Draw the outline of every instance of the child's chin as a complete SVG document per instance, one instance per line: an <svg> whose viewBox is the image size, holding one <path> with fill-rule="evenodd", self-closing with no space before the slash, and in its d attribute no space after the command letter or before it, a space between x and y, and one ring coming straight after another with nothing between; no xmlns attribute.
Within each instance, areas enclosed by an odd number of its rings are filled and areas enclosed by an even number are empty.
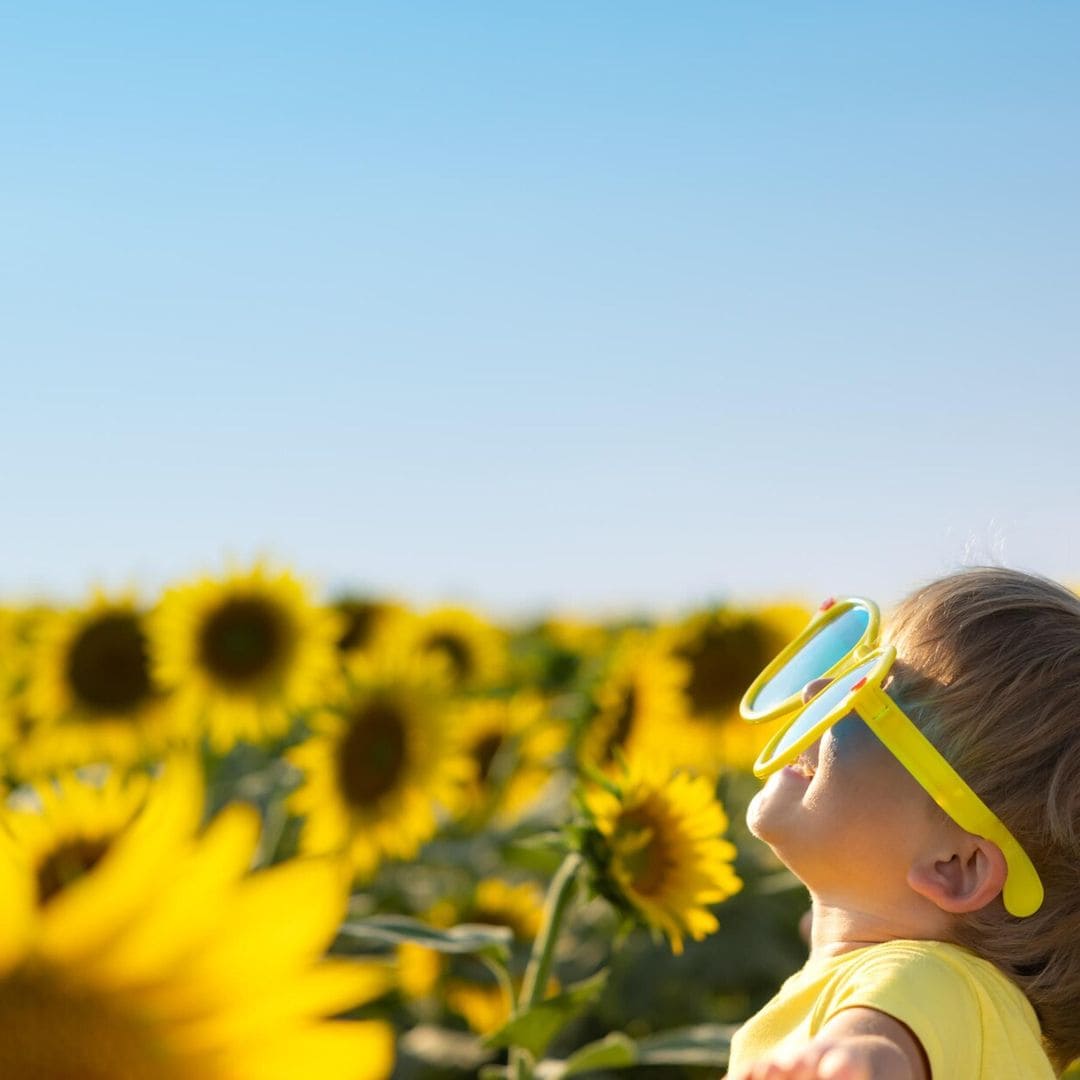
<svg viewBox="0 0 1080 1080"><path fill-rule="evenodd" d="M777 845L782 845L785 832L792 824L792 813L797 814L802 804L802 796L809 782L805 777L784 775L788 770L781 770L768 778L765 784L752 798L747 808L746 819L747 826L752 835L770 845L777 852Z"/></svg>
<svg viewBox="0 0 1080 1080"><path fill-rule="evenodd" d="M752 835L771 846L775 831L776 807L772 805L770 787L773 777L764 785L749 802L746 813L746 824Z"/></svg>

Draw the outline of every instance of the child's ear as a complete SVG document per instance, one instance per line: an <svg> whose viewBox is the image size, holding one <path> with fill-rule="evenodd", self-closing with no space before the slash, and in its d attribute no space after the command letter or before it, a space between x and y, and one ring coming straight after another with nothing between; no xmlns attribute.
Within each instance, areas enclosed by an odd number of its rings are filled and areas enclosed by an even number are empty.
<svg viewBox="0 0 1080 1080"><path fill-rule="evenodd" d="M1001 851L992 841L964 832L952 850L929 852L909 867L907 880L910 887L945 912L959 914L976 911L984 907L1001 893L1007 874L1007 864Z"/></svg>

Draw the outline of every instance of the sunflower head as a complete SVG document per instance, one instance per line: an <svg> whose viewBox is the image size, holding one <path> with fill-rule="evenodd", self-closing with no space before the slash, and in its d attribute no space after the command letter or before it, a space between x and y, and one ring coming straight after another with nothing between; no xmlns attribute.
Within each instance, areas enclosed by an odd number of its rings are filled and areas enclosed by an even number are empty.
<svg viewBox="0 0 1080 1080"><path fill-rule="evenodd" d="M382 966L319 958L333 939L347 904L347 879L335 860L292 860L247 876L258 841L259 814L250 806L233 805L220 812L200 836L204 789L194 762L173 759L158 776L119 779L112 772L95 784L71 775L27 793L22 807L7 806L0 831L0 888L6 904L0 944L0 1075L97 1080L121 1076L139 1080L226 1080L240 1076L305 1075L314 1053L320 1078L384 1080L392 1070L393 1036L388 1024L327 1019L387 991L392 977Z"/></svg>
<svg viewBox="0 0 1080 1080"><path fill-rule="evenodd" d="M291 809L305 818L301 844L309 852L347 851L358 876L370 876L384 857L411 858L436 829L439 813L460 811L464 784L474 775L474 767L464 752L449 711L449 688L444 665L436 659L411 652L380 652L350 660L348 685L340 697L312 715L313 737L290 752L289 758L304 774L304 781L291 797Z"/></svg>
<svg viewBox="0 0 1080 1080"><path fill-rule="evenodd" d="M348 594L335 599L331 606L340 618L340 629L336 642L337 650L345 656L355 653L368 651L376 647L390 624L396 619L406 617L407 609L404 605L390 600Z"/></svg>
<svg viewBox="0 0 1080 1080"><path fill-rule="evenodd" d="M42 627L29 694L32 709L51 719L61 719L74 714L89 722L134 717L156 696L150 669L149 648L142 617L130 598L111 601L99 594L87 608L53 616Z"/></svg>
<svg viewBox="0 0 1080 1080"><path fill-rule="evenodd" d="M259 563L251 571L235 573L221 581L207 579L167 591L150 623L156 675L163 685L176 690L177 710L196 721L207 725L214 746L223 751L239 740L256 741L285 734L291 713L314 705L336 671L335 641L341 632L336 614L312 603L303 584L287 572L274 573Z"/></svg>
<svg viewBox="0 0 1080 1080"><path fill-rule="evenodd" d="M165 692L153 680L146 620L131 595L110 598L98 592L85 607L41 617L26 667L25 690L19 703L21 721L11 753L11 766L18 775L31 775L97 760L125 763L162 753L180 732L173 726Z"/></svg>
<svg viewBox="0 0 1080 1080"><path fill-rule="evenodd" d="M397 950L400 989L409 998L441 996L447 1007L465 1019L470 1028L478 1034L487 1034L502 1025L509 1018L514 1002L507 1000L504 988L494 982L490 971L473 956L448 957L418 945L402 945ZM525 952L539 932L543 913L544 895L533 882L512 883L498 878L485 878L476 883L469 896L452 901L442 900L424 915L425 922L444 927L460 923L478 923L509 928L513 932L516 960L523 961ZM520 990L521 978L511 977L515 987ZM550 992L557 992L558 986L552 982Z"/></svg>
<svg viewBox="0 0 1080 1080"><path fill-rule="evenodd" d="M768 606L757 611L721 608L692 617L674 631L675 652L688 663L690 668L686 688L693 714L704 717L725 716L734 710L747 686L784 645L805 625L810 613L798 604Z"/></svg>
<svg viewBox="0 0 1080 1080"><path fill-rule="evenodd" d="M522 690L508 697L474 697L454 704L454 721L460 742L474 763L473 777L466 793L471 822L479 825L493 817L503 824L515 822L536 803L552 778L557 757L566 747L569 733L567 723L553 716L543 697L531 690Z"/></svg>
<svg viewBox="0 0 1080 1080"><path fill-rule="evenodd" d="M582 801L588 823L582 833L582 851L591 867L595 889L623 912L656 932L667 934L674 952L681 952L685 935L698 940L719 926L709 907L729 897L742 886L731 865L736 850L723 836L728 821L708 779L679 773L669 775L633 764L618 781L601 781L585 792Z"/></svg>
<svg viewBox="0 0 1080 1080"><path fill-rule="evenodd" d="M578 748L579 763L608 771L618 768L618 761L643 756L655 760L669 760L687 725L689 713L684 687L688 676L688 665L665 646L665 639L655 633L634 630L624 632L612 654L603 677L592 694L593 711Z"/></svg>
<svg viewBox="0 0 1080 1080"><path fill-rule="evenodd" d="M148 790L148 777L141 773L123 775L115 769L108 769L91 778L67 771L18 791L11 799L1 818L3 826L33 870L38 906L45 906L59 894L95 868L112 850L115 843L143 809Z"/></svg>
<svg viewBox="0 0 1080 1080"><path fill-rule="evenodd" d="M445 665L452 684L459 689L474 689L491 685L499 681L506 670L508 642L506 632L467 608L447 606L398 622L395 628L415 651L440 660Z"/></svg>
<svg viewBox="0 0 1080 1080"><path fill-rule="evenodd" d="M569 690L585 678L599 662L608 645L608 631L603 625L566 617L552 617L517 629L511 638L510 645L516 681L536 686L547 693L557 693Z"/></svg>
<svg viewBox="0 0 1080 1080"><path fill-rule="evenodd" d="M485 878L477 883L472 901L466 913L466 921L506 927L512 930L515 940L521 942L531 942L539 932L542 920L544 897L539 888L532 882L511 883L499 878Z"/></svg>
<svg viewBox="0 0 1080 1080"><path fill-rule="evenodd" d="M685 663L688 673L684 688L691 723L686 727L685 738L675 745L676 756L671 759L673 763L715 774L724 769L749 769L770 735L763 725L746 725L738 715L738 703L746 688L770 660L802 629L811 614L806 608L794 603L779 604L755 610L720 609L701 613L663 632L674 655Z"/></svg>

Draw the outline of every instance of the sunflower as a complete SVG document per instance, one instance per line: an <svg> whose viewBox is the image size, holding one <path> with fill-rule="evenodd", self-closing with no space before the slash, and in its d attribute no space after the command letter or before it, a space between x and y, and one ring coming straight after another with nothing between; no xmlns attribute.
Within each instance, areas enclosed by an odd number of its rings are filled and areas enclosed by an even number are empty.
<svg viewBox="0 0 1080 1080"><path fill-rule="evenodd" d="M560 648L571 650L585 657L599 656L609 644L610 630L604 624L569 615L551 615L540 624L540 630L551 643Z"/></svg>
<svg viewBox="0 0 1080 1080"><path fill-rule="evenodd" d="M204 795L194 766L174 759L158 779L137 778L127 785L109 778L98 787L69 777L36 791L37 807L7 808L0 818L0 892L6 916L0 929L0 1075L62 1080L77 1075L84 1080L269 1080L304 1075L351 1080L385 1078L393 1066L393 1032L383 1022L326 1020L380 995L391 983L385 967L321 958L347 908L347 883L339 863L325 859L295 859L249 876L246 872L257 847L259 820L254 807L228 806L198 835Z"/></svg>
<svg viewBox="0 0 1080 1080"><path fill-rule="evenodd" d="M358 877L370 877L384 857L408 859L435 833L440 809L460 810L464 786L474 775L476 769L464 751L450 720L448 675L440 659L414 652L384 649L371 656L357 655L348 662L348 685L338 701L317 711L310 720L314 736L288 753L289 760L305 774L304 782L289 798L290 809L305 818L301 838L302 850L314 853L346 851Z"/></svg>
<svg viewBox="0 0 1080 1080"><path fill-rule="evenodd" d="M578 754L581 764L607 770L617 768L618 758L631 759L642 755L669 761L687 726L689 711L684 689L688 676L688 664L665 647L662 639L645 631L631 630L624 633L614 651L605 676L593 694L594 714L580 742Z"/></svg>
<svg viewBox="0 0 1080 1080"><path fill-rule="evenodd" d="M475 773L466 793L474 821L481 822L492 816L504 826L518 820L536 801L552 777L556 757L566 746L569 732L566 723L551 716L542 695L524 689L509 697L467 699L456 706L455 721L461 742L475 763Z"/></svg>
<svg viewBox="0 0 1080 1080"><path fill-rule="evenodd" d="M472 958L458 958L455 964L450 958L419 945L409 944L398 947L399 988L410 998L430 997L441 991L449 1009L463 1017L474 1032L485 1035L509 1019L513 1003L508 1001L505 989L495 982L490 972ZM539 932L542 920L544 895L532 881L513 884L496 877L479 880L467 901L451 904L444 899L425 915L425 921L442 928L464 922L507 927L512 931L514 946L526 950Z"/></svg>
<svg viewBox="0 0 1080 1080"><path fill-rule="evenodd" d="M339 652L345 655L377 648L388 627L397 620L408 616L408 608L403 604L390 600L347 594L333 601L331 606L340 618L340 627L336 645Z"/></svg>
<svg viewBox="0 0 1080 1080"><path fill-rule="evenodd" d="M335 645L340 629L336 615L311 603L303 584L288 572L272 573L259 563L247 573L236 573L221 581L206 579L167 591L150 622L156 678L175 691L177 712L206 725L213 746L223 752L239 740L256 741L283 736L288 730L291 712L315 705L337 668Z"/></svg>
<svg viewBox="0 0 1080 1080"><path fill-rule="evenodd" d="M40 619L27 667L25 693L21 702L27 722L21 733L25 736L12 750L13 769L21 775L33 775L49 769L96 761L130 763L146 756L158 756L182 735L164 694L152 678L145 618L130 595L112 598L97 592L84 607L66 612L55 612Z"/></svg>
<svg viewBox="0 0 1080 1080"><path fill-rule="evenodd" d="M466 608L445 606L396 623L395 629L400 631L408 646L422 653L439 657L447 664L451 680L456 689L473 689L490 685L498 681L506 671L508 640L504 631Z"/></svg>
<svg viewBox="0 0 1080 1080"><path fill-rule="evenodd" d="M8 609L0 607L0 751L7 755L7 748L15 742L17 735L18 701L20 685L20 649L14 629L15 621L14 614Z"/></svg>
<svg viewBox="0 0 1080 1080"><path fill-rule="evenodd" d="M631 766L619 781L592 787L584 795L584 807L590 823L582 847L593 869L596 888L619 908L669 938L673 952L682 953L684 934L698 941L718 928L717 919L707 908L733 895L742 885L733 868L734 846L722 837L729 821L707 778L684 773L666 774L644 763Z"/></svg>
<svg viewBox="0 0 1080 1080"><path fill-rule="evenodd" d="M690 665L685 689L692 719L676 763L714 773L723 768L748 769L770 736L764 725L748 725L739 718L738 703L753 679L787 642L797 635L811 616L809 610L797 604L779 604L756 610L725 608L699 614L674 627L667 628L665 634L675 655Z"/></svg>
<svg viewBox="0 0 1080 1080"><path fill-rule="evenodd" d="M510 644L516 680L538 686L548 693L555 693L569 690L595 666L608 646L609 631L603 625L569 617L552 617L519 629L513 634Z"/></svg>

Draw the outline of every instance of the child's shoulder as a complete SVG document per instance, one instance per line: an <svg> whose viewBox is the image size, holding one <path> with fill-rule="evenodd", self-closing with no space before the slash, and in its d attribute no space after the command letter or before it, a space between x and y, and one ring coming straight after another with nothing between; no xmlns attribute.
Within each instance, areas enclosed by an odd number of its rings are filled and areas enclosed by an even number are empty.
<svg viewBox="0 0 1080 1080"><path fill-rule="evenodd" d="M861 995L871 991L896 996L914 995L922 1003L929 1005L937 999L956 1002L968 997L973 1007L979 1008L979 999L985 996L1022 1013L1037 1027L1034 1012L1019 988L994 965L967 949L947 942L916 939L897 939L864 947L818 961L811 959L804 970L812 975L827 995L845 1007L853 994Z"/></svg>
<svg viewBox="0 0 1080 1080"><path fill-rule="evenodd" d="M866 947L828 959L820 973L812 1027L822 1026L844 1008L867 1007L887 1014L905 1024L919 1039L932 1063L937 1063L934 1076L982 1075L973 1059L1008 1060L1017 1053L1030 1071L1016 1073L1026 1077L1051 1076L1042 1048L1040 1027L1033 1008L1017 985L992 964L966 949L946 942L902 939ZM958 1071L961 1057L966 1071Z"/></svg>
<svg viewBox="0 0 1080 1080"><path fill-rule="evenodd" d="M733 1059L744 1063L761 1059L783 1045L805 1042L817 1036L829 1021L846 1008L868 1008L890 1016L907 1027L925 1050L934 1080L1004 1080L1052 1080L1053 1072L1041 1045L1041 1035L1034 1011L1019 989L995 967L968 950L943 942L901 939L856 949L836 956L814 957L784 984L777 996L741 1028L733 1045Z"/></svg>

